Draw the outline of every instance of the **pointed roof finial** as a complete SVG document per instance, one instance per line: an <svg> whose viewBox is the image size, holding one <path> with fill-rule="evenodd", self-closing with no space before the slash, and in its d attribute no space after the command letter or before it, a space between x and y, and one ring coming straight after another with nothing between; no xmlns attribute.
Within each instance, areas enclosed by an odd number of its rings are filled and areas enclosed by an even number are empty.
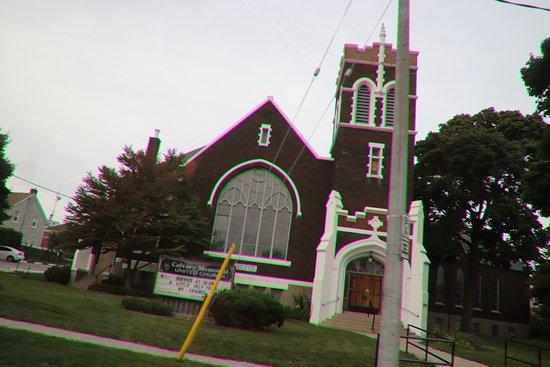
<svg viewBox="0 0 550 367"><path fill-rule="evenodd" d="M381 30L380 29L380 34L379 39L380 37L380 42L383 44L385 41L386 36L386 32L384 23L382 23Z"/></svg>

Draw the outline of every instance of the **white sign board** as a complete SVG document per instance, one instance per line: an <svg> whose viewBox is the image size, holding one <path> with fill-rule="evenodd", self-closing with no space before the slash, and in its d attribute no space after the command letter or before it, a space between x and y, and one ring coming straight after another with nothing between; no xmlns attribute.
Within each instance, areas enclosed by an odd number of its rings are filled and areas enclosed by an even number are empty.
<svg viewBox="0 0 550 367"><path fill-rule="evenodd" d="M161 258L159 264L159 268L154 289L154 294L186 299L203 301L208 293L220 268L221 264L217 263L213 263L195 262L181 259L171 258ZM230 266L224 273L217 289L230 289L232 284L234 269Z"/></svg>

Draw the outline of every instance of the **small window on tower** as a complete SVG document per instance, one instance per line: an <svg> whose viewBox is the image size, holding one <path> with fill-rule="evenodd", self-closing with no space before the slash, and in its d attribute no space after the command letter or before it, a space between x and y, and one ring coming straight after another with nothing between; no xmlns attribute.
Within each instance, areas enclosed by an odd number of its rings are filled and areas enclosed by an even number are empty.
<svg viewBox="0 0 550 367"><path fill-rule="evenodd" d="M383 178L382 171L383 173L383 154L384 144L378 143L369 143L369 151L367 171L367 177L379 178Z"/></svg>
<svg viewBox="0 0 550 367"><path fill-rule="evenodd" d="M384 125L388 127L393 127L395 118L395 87L393 86L388 88L386 92L384 110Z"/></svg>
<svg viewBox="0 0 550 367"><path fill-rule="evenodd" d="M262 124L259 129L258 142L259 146L269 146L270 142L271 133L272 129L270 124Z"/></svg>

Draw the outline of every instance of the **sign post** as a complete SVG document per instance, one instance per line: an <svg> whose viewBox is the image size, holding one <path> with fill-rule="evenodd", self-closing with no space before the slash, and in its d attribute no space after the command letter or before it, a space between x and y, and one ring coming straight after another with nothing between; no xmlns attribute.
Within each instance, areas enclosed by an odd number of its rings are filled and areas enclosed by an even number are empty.
<svg viewBox="0 0 550 367"><path fill-rule="evenodd" d="M228 251L227 255L222 265L202 306L193 325L180 350L177 359L180 360L182 359L192 343L197 333L205 314L207 309L210 304L215 293L218 285L225 271L229 265L230 259L236 248L235 244L232 244Z"/></svg>

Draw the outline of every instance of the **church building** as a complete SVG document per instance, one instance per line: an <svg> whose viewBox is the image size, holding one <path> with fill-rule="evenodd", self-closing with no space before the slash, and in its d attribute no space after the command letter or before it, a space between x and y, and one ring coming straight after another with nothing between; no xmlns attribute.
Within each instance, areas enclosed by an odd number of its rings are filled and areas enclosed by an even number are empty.
<svg viewBox="0 0 550 367"><path fill-rule="evenodd" d="M387 222L392 140L395 109L396 50L386 43L383 29L379 41L365 48L354 44L345 44L336 83L336 101L333 136L330 156L324 157L316 153L272 97L268 97L206 146L190 153L187 165L191 185L203 212L213 222L211 247L203 253L206 258L222 259L230 244L234 243L238 246L233 258L236 262L235 283L238 287L262 288L289 304L293 295L303 293L312 299L310 323L319 324L344 311L380 313L386 254ZM408 254L403 262L402 323L427 328L429 262L423 244L423 211L421 201L412 201L413 157L415 123L417 52L410 52L409 128L408 211L410 226Z"/></svg>

